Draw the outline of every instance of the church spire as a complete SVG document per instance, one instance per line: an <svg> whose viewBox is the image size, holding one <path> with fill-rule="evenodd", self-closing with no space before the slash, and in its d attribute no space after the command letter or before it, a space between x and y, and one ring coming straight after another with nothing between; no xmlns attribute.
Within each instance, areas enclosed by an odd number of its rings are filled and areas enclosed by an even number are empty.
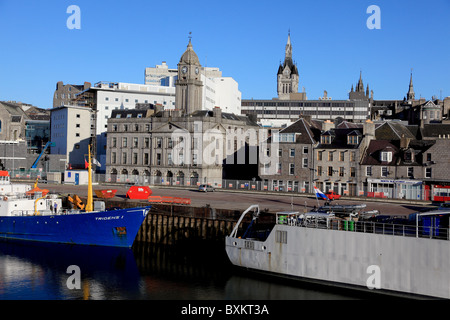
<svg viewBox="0 0 450 320"><path fill-rule="evenodd" d="M285 50L285 61L288 60L292 61L292 48L290 34L290 30L289 28L288 34L288 38Z"/></svg>
<svg viewBox="0 0 450 320"><path fill-rule="evenodd" d="M362 72L360 69L360 77L355 91L358 92L364 92L364 87L362 79Z"/></svg>
<svg viewBox="0 0 450 320"><path fill-rule="evenodd" d="M415 99L415 95L413 85L412 74L412 70L411 68L411 73L409 87L407 95L407 100L413 100Z"/></svg>

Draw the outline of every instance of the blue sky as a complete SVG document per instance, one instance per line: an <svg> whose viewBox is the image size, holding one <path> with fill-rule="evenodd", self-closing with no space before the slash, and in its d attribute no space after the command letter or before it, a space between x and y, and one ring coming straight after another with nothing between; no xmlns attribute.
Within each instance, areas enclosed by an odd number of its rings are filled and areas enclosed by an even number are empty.
<svg viewBox="0 0 450 320"><path fill-rule="evenodd" d="M412 67L416 97L450 96L450 0L408 1L381 0L311 1L290 0L282 1L235 1L136 1L84 1L76 0L40 1L0 0L0 100L17 100L50 109L57 80L74 84L103 81L144 83L144 69L166 61L171 68L175 68L188 42L188 34L192 31L192 43L202 65L221 68L224 76L230 76L237 80L244 99L270 99L276 96L276 74L280 61L284 59L284 50L290 28L293 48L293 57L298 66L300 75L300 88L305 87L309 99L318 99L325 89L333 99L346 99L352 84L356 84L361 69L364 82L373 90L375 99L402 99L407 91ZM81 30L67 29L66 22L70 15L66 11L69 5L78 5L81 10ZM381 29L369 30L365 24L370 15L365 12L371 4L379 6L381 13Z"/></svg>

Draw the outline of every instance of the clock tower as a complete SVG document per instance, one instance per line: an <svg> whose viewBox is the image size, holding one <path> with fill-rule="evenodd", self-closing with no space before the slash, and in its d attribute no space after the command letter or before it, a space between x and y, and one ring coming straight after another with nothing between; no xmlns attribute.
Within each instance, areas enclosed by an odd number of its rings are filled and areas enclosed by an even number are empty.
<svg viewBox="0 0 450 320"><path fill-rule="evenodd" d="M186 50L182 56L178 64L178 79L176 82L176 96L175 98L176 108L182 111L186 115L198 110L202 110L202 90L203 84L201 80L201 66L197 55L194 51L192 46L191 39L190 39Z"/></svg>

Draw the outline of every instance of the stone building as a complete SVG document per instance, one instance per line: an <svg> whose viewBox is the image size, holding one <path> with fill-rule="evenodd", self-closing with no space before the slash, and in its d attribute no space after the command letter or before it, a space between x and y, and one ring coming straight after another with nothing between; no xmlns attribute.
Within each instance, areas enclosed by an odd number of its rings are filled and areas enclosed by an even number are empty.
<svg viewBox="0 0 450 320"><path fill-rule="evenodd" d="M324 192L331 190L339 194L354 196L358 195L361 188L358 182L359 172L359 165L363 141L367 132L362 128L334 128L334 124L330 121L325 121L322 130L319 143L314 151L315 155L314 173L315 175L315 185Z"/></svg>
<svg viewBox="0 0 450 320"><path fill-rule="evenodd" d="M269 156L271 152L276 152L277 161L275 165L275 172L269 170L268 164L259 164L259 175L266 190L280 190L307 193L312 192L314 175L313 171L314 165L314 148L317 144L320 133L320 123L319 125L309 117L302 117L288 127L282 130L276 135L271 136L270 143L266 150L261 150ZM276 144L277 148L272 148L272 143Z"/></svg>
<svg viewBox="0 0 450 320"><path fill-rule="evenodd" d="M56 85L56 89L54 93L53 100L53 108L56 108L65 105L71 104L71 101L76 98L76 95L85 90L89 89L91 86L91 82L86 82L82 85L69 84L65 84L61 81L58 81Z"/></svg>
<svg viewBox="0 0 450 320"><path fill-rule="evenodd" d="M196 185L202 183L210 184L216 187L222 187L222 178L257 177L257 160L258 126L253 118L224 112L218 106L211 110L202 110L202 84L200 74L201 65L190 40L187 49L183 54L178 65L179 78L176 82L175 110L164 110L157 106L133 110L113 110L107 129L106 176L107 181L120 181L158 184Z"/></svg>
<svg viewBox="0 0 450 320"><path fill-rule="evenodd" d="M257 159L249 163L248 158L257 151L250 146L256 146L256 141L252 141L250 131L256 131L260 128L249 118L221 112L220 108L216 108L212 111L198 110L185 117L180 111L158 111L154 113L143 110L114 110L112 117L108 123L108 133L106 175L107 181L135 182L139 181L154 184L185 185L189 186L205 183L218 187L222 187L222 178L235 178L250 179L257 176ZM247 160L237 161L235 155L241 151L247 153Z"/></svg>

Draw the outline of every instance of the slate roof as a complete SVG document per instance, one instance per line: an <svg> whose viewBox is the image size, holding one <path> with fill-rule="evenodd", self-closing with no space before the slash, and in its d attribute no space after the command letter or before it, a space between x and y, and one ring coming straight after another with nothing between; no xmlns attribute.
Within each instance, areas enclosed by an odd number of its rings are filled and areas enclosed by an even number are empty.
<svg viewBox="0 0 450 320"><path fill-rule="evenodd" d="M389 141L387 140L371 140L368 147L364 157L363 158L361 164L364 165L394 165L397 163L399 154L399 148ZM392 151L392 162L384 162L380 161L380 153L383 151Z"/></svg>
<svg viewBox="0 0 450 320"><path fill-rule="evenodd" d="M297 133L296 139L296 143L309 144L315 144L318 140L320 136L320 131L303 118L301 118L281 131L280 130L280 134L285 133Z"/></svg>
<svg viewBox="0 0 450 320"><path fill-rule="evenodd" d="M325 144L319 143L318 148L330 149L334 148L341 149L358 149L363 137L362 135L363 129L361 128L346 128L344 129L332 129L326 132L322 133L322 135L331 135L332 139L331 144ZM348 144L348 135L358 135L359 137L358 144Z"/></svg>

